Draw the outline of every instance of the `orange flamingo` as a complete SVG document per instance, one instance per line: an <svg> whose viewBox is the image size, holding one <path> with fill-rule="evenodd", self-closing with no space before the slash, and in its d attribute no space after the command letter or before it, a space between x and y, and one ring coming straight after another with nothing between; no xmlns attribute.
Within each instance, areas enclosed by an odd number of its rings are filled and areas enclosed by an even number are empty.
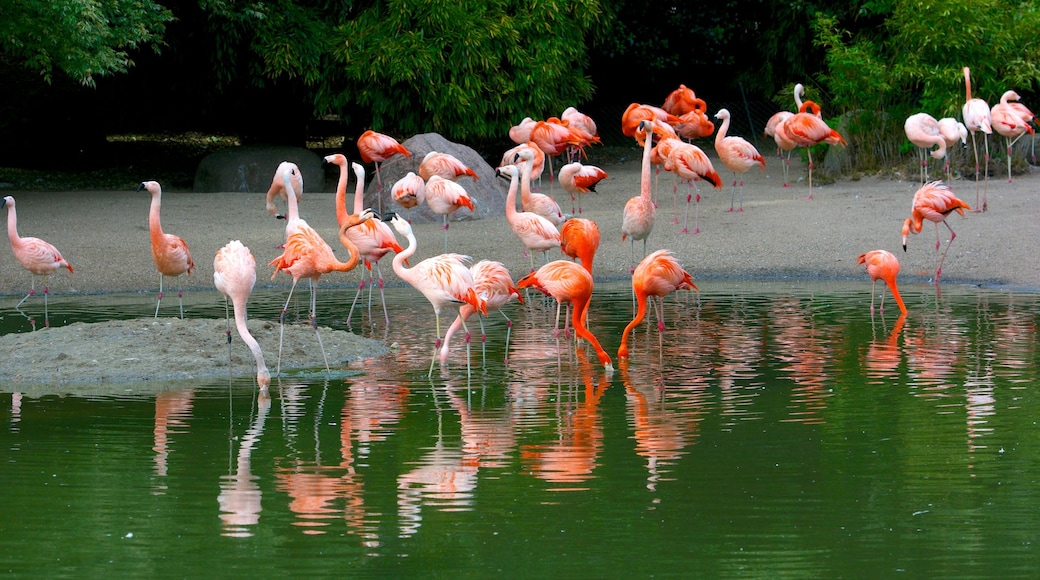
<svg viewBox="0 0 1040 580"><path fill-rule="evenodd" d="M759 165L761 170L765 170L765 160L753 145L741 137L727 135L730 124L731 115L727 109L723 108L716 113L715 117L722 120L722 124L715 138L715 148L723 164L734 173L734 195L737 187L736 173L743 174L756 165ZM740 186L740 207L737 211L743 211L742 204L744 182L742 177L739 182ZM731 207L729 211L734 211L733 196L731 194Z"/></svg>
<svg viewBox="0 0 1040 580"><path fill-rule="evenodd" d="M933 116L923 112L909 116L904 123L904 131L908 140L919 149L918 154L922 184L928 183L928 164L926 151L935 159L942 159L946 157L946 149L947 145L945 137L942 135L939 123ZM936 150L931 150L932 146L938 146Z"/></svg>
<svg viewBox="0 0 1040 580"><path fill-rule="evenodd" d="M600 142L597 125L592 118L576 109L572 106L565 109L561 115L560 119L573 129L576 129L591 136L587 144L597 143Z"/></svg>
<svg viewBox="0 0 1040 580"><path fill-rule="evenodd" d="M644 256L646 255L646 241L652 230L656 216L656 210L651 199L650 166L650 157L652 146L652 130L650 121L642 121L639 125L639 133L643 134L644 148L641 167L640 194L629 199L623 210L621 234L622 232L622 242L630 238L633 269L635 264L634 241L643 240Z"/></svg>
<svg viewBox="0 0 1040 580"><path fill-rule="evenodd" d="M276 197L286 198L286 193L282 177L285 170L292 170L292 183L296 198L297 204L301 201L304 187L302 173L296 164L288 161L283 161L278 167L272 180L272 183L266 195L266 210L272 215L279 219L286 219L287 216L277 213L277 208L275 202Z"/></svg>
<svg viewBox="0 0 1040 580"><path fill-rule="evenodd" d="M680 116L678 122L672 125L676 133L687 140L691 140L711 136L715 131L715 125L708 117L706 113L707 107L705 101L698 98L694 100L694 108L688 112Z"/></svg>
<svg viewBox="0 0 1040 580"><path fill-rule="evenodd" d="M1011 167L1012 146L1026 133L1033 134L1034 130L1029 122L1033 115L1025 106L1015 102L1016 107L1009 103L1009 99L1019 100L1019 96L1015 91L1009 90L1002 95L1000 102L992 107L991 112L992 129L1005 138L1008 175L1008 183L1012 182Z"/></svg>
<svg viewBox="0 0 1040 580"><path fill-rule="evenodd" d="M153 181L141 182L136 191L147 190L151 195L151 202L149 214L149 228L153 258L160 275L160 285L154 317L157 317L163 294L163 280L165 276L177 277L186 273L190 275L193 271L195 266L189 248L182 238L172 234L164 234L160 221L161 197L161 188L158 182ZM183 292L179 289L178 294L180 306L180 316L183 320ZM295 193L289 192L292 196L290 204L295 205Z"/></svg>
<svg viewBox="0 0 1040 580"><path fill-rule="evenodd" d="M507 333L505 347L505 361L508 365L508 358L512 321L501 309L515 297L523 305L523 299L518 290L514 285L508 269L499 261L482 260L470 267L474 288L477 295L485 300L487 312L497 311L506 319ZM460 306L458 315L446 332L439 353L440 364L446 363L451 338L463 325L466 320L478 310L470 304L466 303ZM478 318L481 328L481 337L482 355L486 359L486 334L482 318Z"/></svg>
<svg viewBox="0 0 1040 580"><path fill-rule="evenodd" d="M442 215L445 234L445 252L448 248L448 231L449 227L448 216L463 207L467 208L471 211L475 211L472 199L463 187L455 182L444 178L439 175L432 175L426 182L425 192L426 202L428 206L434 213Z"/></svg>
<svg viewBox="0 0 1040 580"><path fill-rule="evenodd" d="M557 228L564 222L565 218L558 203L549 196L539 193L532 192L531 183L535 154L531 148L522 148L516 153L513 162L521 167L520 184L520 204L523 211L532 212L541 216L553 224Z"/></svg>
<svg viewBox="0 0 1040 580"><path fill-rule="evenodd" d="M962 147L966 146L968 133L964 124L951 117L946 117L938 120L939 130L945 142L947 150L944 165L944 170L946 174L947 180L952 179L951 172L951 156L952 149L959 141Z"/></svg>
<svg viewBox="0 0 1040 580"><path fill-rule="evenodd" d="M871 302L870 313L874 314L874 290L877 282L880 278L889 288L903 315L907 314L907 309L898 290L896 279L900 269L900 265L896 257L890 252L886 250L875 250L861 254L857 258L857 264L865 265L868 275L872 281ZM882 293L879 312L884 313L884 294Z"/></svg>
<svg viewBox="0 0 1040 580"><path fill-rule="evenodd" d="M376 171L377 183L377 194L378 211L382 212L381 201L383 188L380 171L380 164L396 154L401 154L411 160L411 152L391 136L376 132L368 129L357 139L357 144L362 160L366 163L374 163Z"/></svg>
<svg viewBox="0 0 1040 580"><path fill-rule="evenodd" d="M398 180L391 188L391 197L397 204L406 209L412 209L425 202L425 181L413 172L408 172L405 176Z"/></svg>
<svg viewBox="0 0 1040 580"><path fill-rule="evenodd" d="M786 121L795 114L787 112L787 115L778 121L773 127L773 136L778 148L778 155L784 159L784 165L783 169L784 175L784 180L783 187L789 187L789 169L791 156L794 150L799 145L787 135ZM781 152L787 152L786 157Z"/></svg>
<svg viewBox="0 0 1040 580"><path fill-rule="evenodd" d="M655 106L636 103L631 103L622 116L622 133L627 137L637 138L637 131L640 132L639 126L642 121L660 121L669 125L674 125L681 122L680 118L667 112L663 109Z"/></svg>
<svg viewBox="0 0 1040 580"><path fill-rule="evenodd" d="M561 167L559 174L559 180L565 191L570 193L572 201L572 215L574 211L574 202L577 197L578 203L577 213L582 213L581 202L581 195L595 191L597 184L608 177L607 173L599 167L591 165L584 165L579 162L573 162Z"/></svg>
<svg viewBox="0 0 1040 580"><path fill-rule="evenodd" d="M560 230L561 252L575 260L580 260L581 264L591 275L595 255L600 243L600 230L594 221L583 218L572 218L565 222Z"/></svg>
<svg viewBox="0 0 1040 580"><path fill-rule="evenodd" d="M910 233L916 234L921 232L924 220L932 221L935 225L936 233L936 242L935 249L937 256L940 244L938 225L941 221L946 226L952 234L938 264L933 281L938 285L942 266L950 245L957 235L945 220L954 210L964 217L966 210L970 211L971 207L956 197L949 186L939 181L934 181L923 186L914 193L911 217L906 219L902 228L903 246L905 253L907 246L907 240Z"/></svg>
<svg viewBox="0 0 1040 580"><path fill-rule="evenodd" d="M289 294L280 314L280 328L279 351L276 373L280 373L280 363L284 332L284 321L293 292L300 279L305 278L309 280L311 290L310 323L315 330L327 373L329 367L316 319L316 286L321 276L334 271L347 272L353 269L361 258L357 248L345 234L346 230L371 219L374 215L371 210L365 210L362 214L349 216L339 233L341 243L346 247L350 256L347 262L337 260L331 248L311 226L301 219L296 220L296 226L286 238L282 254L268 263L275 268L272 279L283 269L294 278ZM282 174L288 194L290 213L299 211L295 206L295 198L291 183L291 172L287 171Z"/></svg>
<svg viewBox="0 0 1040 580"><path fill-rule="evenodd" d="M419 176L428 182L433 175L438 175L443 178L452 181L456 181L461 177L467 176L471 177L475 180L480 180L475 172L456 157L448 153L444 153L435 151L430 151L424 157L418 168Z"/></svg>
<svg viewBox="0 0 1040 580"><path fill-rule="evenodd" d="M63 257L56 247L46 241L33 237L19 237L17 230L17 218L15 206L15 199L11 196L6 196L0 202L0 209L7 207L8 213L7 227L9 240L13 254L22 267L31 272L31 288L27 295L15 306L16 310L31 296L35 294L35 277L39 275L43 276L44 282L45 314L45 326L49 326L48 301L49 290L47 284L47 276L63 267L73 274L73 268ZM33 318L29 318L30 322L34 324Z"/></svg>
<svg viewBox="0 0 1040 580"><path fill-rule="evenodd" d="M688 88L684 84L680 84L679 88L675 89L667 96L662 109L673 115L679 117L692 111L696 110L698 99L693 90Z"/></svg>
<svg viewBox="0 0 1040 580"><path fill-rule="evenodd" d="M393 271L403 280L421 293L433 306L436 323L436 340L428 376L432 376L432 371L441 345L440 320L441 313L447 309L458 310L464 304L468 304L477 312L487 316L487 300L477 295L472 274L465 264L471 258L462 255L446 253L428 258L408 269L403 263L414 254L417 248L417 242L410 224L398 215L393 215L390 222L397 232L407 238L408 246L393 257ZM467 339L467 365L469 360L469 343ZM462 326L468 337L469 333L463 320Z"/></svg>
<svg viewBox="0 0 1040 580"><path fill-rule="evenodd" d="M345 235L357 249L368 272L370 286L375 284L372 275L373 266L378 277L378 283L384 314L385 323L389 327L389 319L385 304L384 281L379 264L380 259L390 252L400 252L402 248L387 224L377 219L367 220L358 227L352 227L345 230ZM349 177L347 171L347 158L341 154L335 154L324 157L325 161L339 166L340 171L335 200L337 221L340 228L348 222L350 214L347 210L346 201L346 189ZM364 194L365 168L356 162L351 165L356 181L353 204L353 214L360 215L364 210ZM362 271L360 283L346 320L349 327L357 300L365 286L365 272ZM371 316L371 287L369 297L369 308Z"/></svg>
<svg viewBox="0 0 1040 580"><path fill-rule="evenodd" d="M520 239L529 254L531 261L531 271L534 271L533 252L542 252L544 262L549 250L555 247L560 247L561 240L560 233L552 223L541 215L527 211L516 211L516 193L518 185L517 170L516 165L506 165L495 170L499 175L511 179L507 194L505 210L506 220L514 234Z"/></svg>
<svg viewBox="0 0 1040 580"><path fill-rule="evenodd" d="M988 166L989 162L988 135L992 133L991 111L987 102L979 98L972 98L971 91L970 68L964 66L963 71L965 82L966 100L962 108L963 121L972 138L975 161L976 209L980 207L983 212L987 209L986 197L988 189ZM979 176L980 166L975 134L980 131L984 134L984 143L985 181L981 206L979 206Z"/></svg>
<svg viewBox="0 0 1040 580"><path fill-rule="evenodd" d="M786 121L784 125L787 136L798 145L807 148L809 164L808 172L809 189L810 193L807 199L813 199L812 182L812 174L814 166L811 154L811 147L825 142L832 145L845 145L846 141L838 132L830 128L821 118L819 105L811 101L805 101L800 107L799 112Z"/></svg>
<svg viewBox="0 0 1040 580"><path fill-rule="evenodd" d="M594 284L592 276L583 266L564 260L556 260L521 278L517 283L518 288L532 287L557 300L557 320L554 332L558 338L560 305L566 301L572 308L572 324L577 335L590 343L595 350L599 361L608 373L613 371L612 361L609 355L605 352L596 337L585 327Z"/></svg>
<svg viewBox="0 0 1040 580"><path fill-rule="evenodd" d="M767 121L764 131L764 135L776 139L776 128L789 118L795 114L788 111L779 111L771 116ZM783 157L780 147L779 141L777 141L778 148L777 153L777 157Z"/></svg>
<svg viewBox="0 0 1040 580"><path fill-rule="evenodd" d="M630 333L645 318L647 297L658 297L658 302L654 303L658 322L658 331L663 332L665 327L663 319L663 301L664 297L678 290L688 290L699 291L690 274L684 270L670 250L662 249L652 253L642 260L633 273L632 284L637 302L637 311L635 317L625 328L617 355L619 359L628 358L627 340Z"/></svg>
<svg viewBox="0 0 1040 580"><path fill-rule="evenodd" d="M255 285L256 277L256 267L255 260L250 250L238 240L233 240L217 251L214 260L214 271L213 278L215 287L225 296L225 307L227 320L227 302L230 298L234 311L236 328L240 337L252 353L257 364L257 383L262 392L266 392L270 383L270 374L265 364L261 348L249 331L246 323L248 298ZM227 334L229 345L231 341L230 327L228 327Z"/></svg>

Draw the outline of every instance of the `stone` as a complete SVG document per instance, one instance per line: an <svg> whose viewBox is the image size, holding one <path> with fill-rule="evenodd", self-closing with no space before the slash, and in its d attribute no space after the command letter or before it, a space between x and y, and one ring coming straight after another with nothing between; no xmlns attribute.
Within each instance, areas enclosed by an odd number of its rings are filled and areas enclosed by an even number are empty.
<svg viewBox="0 0 1040 580"><path fill-rule="evenodd" d="M209 154L202 160L197 168L193 188L193 192L239 192L266 193L270 187L278 166L282 161L290 161L298 165L304 177L304 191L323 191L325 186L325 175L321 157L305 148L289 146L265 145L249 145L225 149Z"/></svg>

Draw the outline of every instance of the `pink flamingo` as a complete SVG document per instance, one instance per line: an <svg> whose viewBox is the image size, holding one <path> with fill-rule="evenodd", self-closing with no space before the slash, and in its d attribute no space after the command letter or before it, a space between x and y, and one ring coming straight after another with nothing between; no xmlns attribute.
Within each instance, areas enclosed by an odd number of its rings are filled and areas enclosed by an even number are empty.
<svg viewBox="0 0 1040 580"><path fill-rule="evenodd" d="M283 161L278 167L272 180L272 183L266 195L266 210L272 215L279 219L286 219L286 215L278 214L275 202L276 197L286 198L286 193L282 176L285 171L291 170L293 191L295 192L296 200L297 205L301 201L304 187L302 173L296 164L288 161Z"/></svg>
<svg viewBox="0 0 1040 580"><path fill-rule="evenodd" d="M650 157L652 146L652 129L650 121L641 121L638 130L642 135L644 148L641 165L640 194L629 199L623 209L621 233L623 242L630 238L633 269L635 264L634 241L643 240L644 257L646 253L646 241L652 230L656 216L656 209L651 199L650 166Z"/></svg>
<svg viewBox="0 0 1040 580"><path fill-rule="evenodd" d="M872 281L871 302L870 313L874 314L874 290L878 279L883 280L888 287L903 314L907 314L907 309L898 290L896 279L900 269L900 265L896 257L890 252L886 250L874 250L857 256L857 264L866 266L867 272ZM882 294L880 305L880 310L883 315L884 294Z"/></svg>
<svg viewBox="0 0 1040 580"><path fill-rule="evenodd" d="M403 280L421 293L433 306L436 323L436 340L428 376L432 376L433 365L436 361L441 344L440 321L441 313L447 309L458 310L464 304L468 304L477 312L487 316L487 300L478 296L475 290L472 274L465 264L470 258L462 255L446 253L423 260L411 268L405 267L405 261L416 252L417 242L410 224L400 216L394 215L391 219L391 223L397 232L407 238L408 246L393 257L393 271ZM467 365L469 360L469 332L463 320L462 327L467 337Z"/></svg>
<svg viewBox="0 0 1040 580"><path fill-rule="evenodd" d="M425 202L425 181L413 172L409 172L403 177L395 182L391 189L391 196L394 202L406 209L412 209Z"/></svg>
<svg viewBox="0 0 1040 580"><path fill-rule="evenodd" d="M471 177L475 180L480 180L475 172L456 157L448 153L444 153L435 151L430 151L424 157L418 168L419 176L428 182L433 175L438 175L443 178L452 181L456 181L461 177L467 176Z"/></svg>
<svg viewBox="0 0 1040 580"><path fill-rule="evenodd" d="M425 192L426 202L431 211L442 216L443 220L443 228L445 232L445 252L448 248L448 231L449 227L448 216L463 207L468 208L471 212L475 209L472 199L463 187L455 182L444 178L439 175L432 175L426 182Z"/></svg>
<svg viewBox="0 0 1040 580"><path fill-rule="evenodd" d="M531 271L534 271L533 258L533 252L541 252L545 260L548 250L560 246L560 234L555 225L545 218L535 213L527 211L519 212L516 208L516 193L518 185L517 170L516 165L507 165L496 169L497 173L510 179L510 183L506 199L505 214L506 220L514 234L518 237L528 251L531 262Z"/></svg>
<svg viewBox="0 0 1040 580"><path fill-rule="evenodd" d="M237 240L233 240L217 251L214 260L214 271L213 278L215 287L225 296L225 307L227 320L227 302L230 298L234 311L236 328L240 337L252 353L257 364L257 383L262 393L266 392L270 383L270 374L265 364L261 348L249 331L247 325L247 302L256 280L256 267L255 260L249 249ZM227 331L228 343L231 342L230 326Z"/></svg>
<svg viewBox="0 0 1040 580"><path fill-rule="evenodd" d="M508 134L511 140L518 145L529 142L531 133L536 123L531 117L526 117L519 123L509 129Z"/></svg>
<svg viewBox="0 0 1040 580"><path fill-rule="evenodd" d="M717 112L715 117L722 120L722 124L715 138L715 148L721 160L725 166L734 172L734 195L736 191L736 173L742 174L758 164L763 172L765 168L765 160L753 145L741 137L727 135L730 124L730 112L724 108ZM742 204L744 181L740 178L740 207L737 211L743 211ZM731 194L731 207L729 211L734 211L733 198Z"/></svg>
<svg viewBox="0 0 1040 580"><path fill-rule="evenodd" d="M813 199L812 180L812 174L814 167L811 154L811 147L825 142L832 145L845 145L846 141L838 132L830 128L822 119L819 106L811 101L805 101L801 106L799 112L787 120L784 124L786 135L799 146L806 147L809 163L809 194L807 199Z"/></svg>
<svg viewBox="0 0 1040 580"><path fill-rule="evenodd" d="M573 162L563 166L560 170L558 178L565 191L570 193L572 201L572 215L574 211L574 200L578 200L577 213L582 213L581 202L581 195L594 191L598 183L607 178L608 174L599 167L592 165L584 165L579 162Z"/></svg>
<svg viewBox="0 0 1040 580"><path fill-rule="evenodd" d="M509 165L514 165L518 154L522 150L527 149L531 151L533 162L531 176L531 180L540 180L545 166L545 154L532 142L527 142L511 148L504 153L498 167Z"/></svg>
<svg viewBox="0 0 1040 580"><path fill-rule="evenodd" d="M931 156L936 160L946 158L946 138L942 135L939 122L929 114L921 112L910 116L904 121L904 131L908 140L918 148L918 154L922 184L928 182L928 164L926 152L930 152ZM936 150L931 150L932 146L937 146Z"/></svg>
<svg viewBox="0 0 1040 580"><path fill-rule="evenodd" d="M1029 122L1034 115L1025 106L1018 103L1009 103L1009 99L1019 100L1019 95L1014 91L1009 90L1002 95L1000 102L992 107L991 112L992 127L996 132L1005 137L1008 174L1008 183L1012 182L1011 167L1012 146L1024 135L1035 133Z"/></svg>
<svg viewBox="0 0 1040 580"><path fill-rule="evenodd" d="M189 248L182 238L176 235L164 233L160 222L161 196L161 186L154 181L141 182L136 191L147 190L151 195L151 202L149 214L149 227L153 257L157 268L160 274L160 285L154 317L157 317L163 294L163 280L165 276L177 277L186 273L190 275L193 271L195 266ZM180 316L183 320L183 292L179 289L178 294L180 309ZM295 194L289 192L292 196L290 204L295 204Z"/></svg>
<svg viewBox="0 0 1040 580"><path fill-rule="evenodd" d="M959 141L963 148L966 144L968 133L964 124L951 117L946 117L938 120L939 130L945 142L947 150L944 165L944 170L946 174L947 180L951 180L951 156L952 149Z"/></svg>
<svg viewBox="0 0 1040 580"><path fill-rule="evenodd" d="M505 347L505 361L508 365L508 358L512 321L501 309L515 297L523 305L523 299L518 290L514 285L508 269L500 262L487 260L483 260L473 265L470 269L474 285L474 289L478 296L485 299L487 312L497 311L506 319L507 333ZM446 332L439 354L441 364L446 363L451 338L463 325L466 320L478 310L470 304L466 303L460 306L458 315ZM482 318L478 318L481 328L482 357L486 358L486 334Z"/></svg>
<svg viewBox="0 0 1040 580"><path fill-rule="evenodd" d="M412 154L393 137L367 129L357 140L357 146L362 159L366 163L374 163L376 171L377 183L377 210L382 213L381 202L383 186L380 171L380 164L396 154L401 154L410 159Z"/></svg>
<svg viewBox="0 0 1040 580"><path fill-rule="evenodd" d="M619 359L628 358L627 340L630 333L645 318L647 297L657 297L658 301L654 304L657 316L659 333L664 331L663 310L663 298L679 289L699 291L690 274L684 270L670 250L662 249L650 254L643 259L633 272L632 281L633 290L637 300L637 311L635 317L625 328L617 355Z"/></svg>
<svg viewBox="0 0 1040 580"><path fill-rule="evenodd" d="M17 261L27 270L31 273L31 289L14 308L17 309L31 296L35 294L35 278L38 274L44 278L45 318L45 326L49 326L48 300L49 290L47 284L47 276L63 267L73 274L73 268L63 257L56 247L46 241L33 237L19 237L17 230L17 218L15 206L15 199L11 196L6 196L0 202L0 209L7 207L8 213L7 227L8 236L12 251ZM30 322L34 324L33 318L29 318Z"/></svg>
<svg viewBox="0 0 1040 580"><path fill-rule="evenodd" d="M655 149L656 153L663 158L663 167L682 180L687 181L688 189L695 190L695 181L702 180L709 181L716 188L722 188L723 184L721 179L714 169L710 160L703 150L693 144L684 142L677 138L662 138ZM688 229L688 210L694 194L691 190L687 196L683 227L679 233L699 233L699 208L700 194L696 193L696 203L695 226L693 230ZM676 187L673 183L673 192Z"/></svg>
<svg viewBox="0 0 1040 580"><path fill-rule="evenodd" d="M976 208L980 208L979 203L979 189L978 182L980 167L975 134L980 131L984 134L985 181L982 199L981 211L986 211L987 207L986 198L988 190L988 166L989 162L988 135L992 133L991 111L987 102L979 98L972 98L971 93L970 67L963 67L963 73L965 81L966 100L962 108L963 121L967 129L971 134L975 159Z"/></svg>
<svg viewBox="0 0 1040 580"><path fill-rule="evenodd" d="M932 221L935 225L936 231L936 241L935 250L937 256L940 244L938 225L941 221L950 230L951 236L946 248L938 262L934 278L934 283L938 284L942 267L946 254L956 235L945 219L954 211L964 216L966 210L970 211L971 207L956 197L949 186L939 181L934 181L923 186L915 192L913 199L911 217L906 219L902 228L903 246L905 253L907 246L907 240L910 233L916 234L921 232L924 220Z"/></svg>
<svg viewBox="0 0 1040 580"><path fill-rule="evenodd" d="M521 198L520 203L523 211L532 212L545 218L557 228L564 222L565 218L558 203L549 196L539 193L532 192L531 183L535 154L531 148L521 148L514 158L514 163L521 165L520 188Z"/></svg>

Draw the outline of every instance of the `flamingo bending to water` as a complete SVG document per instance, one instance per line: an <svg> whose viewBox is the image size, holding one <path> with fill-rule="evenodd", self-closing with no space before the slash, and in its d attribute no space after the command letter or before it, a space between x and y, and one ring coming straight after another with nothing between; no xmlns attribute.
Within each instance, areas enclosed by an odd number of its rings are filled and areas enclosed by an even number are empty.
<svg viewBox="0 0 1040 580"><path fill-rule="evenodd" d="M664 331L663 310L663 297L680 289L699 291L690 274L684 270L670 250L661 249L650 254L636 267L632 279L633 290L637 300L637 312L633 319L625 328L617 355L619 359L628 358L627 341L630 333L645 317L647 299L659 298L654 304L657 316L659 333Z"/></svg>
<svg viewBox="0 0 1040 580"><path fill-rule="evenodd" d="M871 301L870 312L874 314L874 290L878 279L883 280L889 289L903 314L907 314L907 309L898 290L896 279L900 269L900 265L896 257L890 252L886 250L875 250L861 254L857 258L857 264L865 265L868 275L872 281ZM884 295L883 292L880 304L880 312L884 314Z"/></svg>
<svg viewBox="0 0 1040 580"><path fill-rule="evenodd" d="M238 240L233 240L217 251L214 260L214 271L213 278L215 287L225 296L225 307L227 319L227 300L231 301L234 311L236 328L240 337L253 354L257 367L257 383L262 392L266 392L270 383L270 373L265 364L261 348L249 331L246 323L248 298L255 285L256 275L255 259L249 249ZM229 345L231 340L230 326L227 331Z"/></svg>

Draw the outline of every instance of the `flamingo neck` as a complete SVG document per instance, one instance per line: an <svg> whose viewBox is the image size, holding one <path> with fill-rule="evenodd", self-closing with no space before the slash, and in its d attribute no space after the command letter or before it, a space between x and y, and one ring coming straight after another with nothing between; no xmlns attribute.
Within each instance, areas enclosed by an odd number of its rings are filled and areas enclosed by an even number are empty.
<svg viewBox="0 0 1040 580"><path fill-rule="evenodd" d="M521 184L520 182L522 204L528 202L531 194L531 180L533 159L529 160L525 159L521 171Z"/></svg>
<svg viewBox="0 0 1040 580"><path fill-rule="evenodd" d="M163 232L160 219L161 197L161 193L157 192L152 194L149 215L149 228L151 237L153 241L162 238Z"/></svg>
<svg viewBox="0 0 1040 580"><path fill-rule="evenodd" d="M613 370L611 357L604 350L597 339L586 327L587 313L590 302L591 294L590 296L578 298L572 301L572 325L575 330L575 334L589 342L595 350L599 361L607 370Z"/></svg>
<svg viewBox="0 0 1040 580"><path fill-rule="evenodd" d="M516 196L518 184L516 176L514 174L511 178L509 188L507 194L505 211L507 219L511 219L516 216L517 212L516 201Z"/></svg>
<svg viewBox="0 0 1040 580"><path fill-rule="evenodd" d="M408 245L403 251L396 253L393 259L392 264L393 269L396 274L403 279L407 280L411 278L410 273L410 269L404 265L404 262L414 254L417 248L417 242L413 232L409 231L406 235L408 241Z"/></svg>
<svg viewBox="0 0 1040 580"><path fill-rule="evenodd" d="M335 198L335 203L337 223L342 227L345 222L348 215L346 207L346 190L349 178L347 165L339 165L340 169Z"/></svg>
<svg viewBox="0 0 1040 580"><path fill-rule="evenodd" d="M17 232L17 222L15 206L13 204L8 207L7 226L9 239L12 246L16 246L20 244L21 240Z"/></svg>
<svg viewBox="0 0 1040 580"><path fill-rule="evenodd" d="M651 152L653 145L653 138L652 127L649 127L646 132L641 169L640 196L646 200L651 200L651 179L650 162Z"/></svg>
<svg viewBox="0 0 1040 580"><path fill-rule="evenodd" d="M241 338L252 353L257 365L257 376L258 384L262 387L269 385L270 379L270 374L266 366L261 349L258 343L248 330L247 323L247 308L245 303L237 299L233 299L233 305L236 328ZM265 376L267 384L263 384Z"/></svg>
<svg viewBox="0 0 1040 580"><path fill-rule="evenodd" d="M353 204L353 210L355 214L361 214L364 210L364 169L356 173L356 181Z"/></svg>
<svg viewBox="0 0 1040 580"><path fill-rule="evenodd" d="M715 141L715 145L717 149L720 147L726 137L730 123L730 116L725 116L716 134Z"/></svg>

